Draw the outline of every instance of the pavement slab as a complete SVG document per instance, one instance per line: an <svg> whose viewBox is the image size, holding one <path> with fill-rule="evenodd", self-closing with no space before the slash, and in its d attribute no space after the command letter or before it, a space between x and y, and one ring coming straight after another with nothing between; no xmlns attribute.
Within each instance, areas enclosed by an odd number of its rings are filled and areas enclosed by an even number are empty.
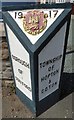
<svg viewBox="0 0 74 120"><path fill-rule="evenodd" d="M2 88L2 118L33 118L34 116L30 110L28 109L26 105L22 103L18 97L16 96L15 91L14 85L11 81L10 84L7 80L7 82L3 81ZM70 94L58 102L53 106L46 111L42 114L39 116L37 117L40 118L72 118L73 111L72 110L72 93Z"/></svg>

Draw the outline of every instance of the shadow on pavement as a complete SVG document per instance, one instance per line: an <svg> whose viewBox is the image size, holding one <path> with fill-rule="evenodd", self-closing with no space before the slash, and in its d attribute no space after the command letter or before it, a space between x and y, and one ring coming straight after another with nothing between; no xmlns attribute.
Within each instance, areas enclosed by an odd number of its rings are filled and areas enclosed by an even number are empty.
<svg viewBox="0 0 74 120"><path fill-rule="evenodd" d="M62 75L61 80L61 90L60 99L62 99L67 96L73 92L74 92L74 73L65 73L65 71Z"/></svg>

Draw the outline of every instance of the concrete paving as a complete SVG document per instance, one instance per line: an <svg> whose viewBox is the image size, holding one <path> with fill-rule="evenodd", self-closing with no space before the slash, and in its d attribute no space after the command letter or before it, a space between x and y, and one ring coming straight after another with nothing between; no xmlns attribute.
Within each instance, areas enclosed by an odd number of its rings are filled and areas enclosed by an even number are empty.
<svg viewBox="0 0 74 120"><path fill-rule="evenodd" d="M48 110L39 116L38 118L72 118L72 113L73 115L72 110L72 94L71 94L65 98L57 103L52 107Z"/></svg>
<svg viewBox="0 0 74 120"><path fill-rule="evenodd" d="M12 86L12 83L6 82L5 80L5 84L3 80L3 82L2 89L3 90L2 94L3 92L2 99L2 118L34 118L34 116L30 110L28 109L26 105L21 102L19 98L15 95L15 91ZM72 117L74 113L72 107L73 104L72 103L73 98L72 94L70 94L58 102L53 106L46 111L42 114L39 116L37 117L40 118L72 118ZM47 104L49 104L48 102Z"/></svg>

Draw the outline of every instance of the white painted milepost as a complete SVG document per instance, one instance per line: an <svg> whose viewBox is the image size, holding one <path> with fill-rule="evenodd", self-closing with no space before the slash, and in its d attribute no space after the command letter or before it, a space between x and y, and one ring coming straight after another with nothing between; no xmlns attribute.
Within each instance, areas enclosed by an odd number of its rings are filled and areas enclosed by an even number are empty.
<svg viewBox="0 0 74 120"><path fill-rule="evenodd" d="M61 90L62 83L61 74L63 71L64 64L65 58L65 54L67 45L69 29L70 24L71 12L71 5L69 4L63 4L61 5L57 4L45 5L41 4L43 5L33 5L27 6L29 5L17 6L19 7L14 6L14 10L11 6L11 8L7 7L8 11L4 11L3 13L3 17L6 33L6 37L7 39L10 56L10 60L12 64L13 75L15 82L15 86L16 94L24 104L26 104L34 114L37 117L59 101Z"/></svg>

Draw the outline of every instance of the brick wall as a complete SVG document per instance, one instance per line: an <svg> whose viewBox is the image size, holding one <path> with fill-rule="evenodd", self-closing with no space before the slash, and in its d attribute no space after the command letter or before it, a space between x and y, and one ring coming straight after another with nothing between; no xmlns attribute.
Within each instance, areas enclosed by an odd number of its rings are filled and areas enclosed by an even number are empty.
<svg viewBox="0 0 74 120"><path fill-rule="evenodd" d="M12 77L12 71L10 63L9 58L8 45L7 44L5 32L4 28L3 23L0 23L0 29L1 27L0 32L0 61L2 68L1 70L0 68L0 79L8 79L6 80L10 79L11 81Z"/></svg>

